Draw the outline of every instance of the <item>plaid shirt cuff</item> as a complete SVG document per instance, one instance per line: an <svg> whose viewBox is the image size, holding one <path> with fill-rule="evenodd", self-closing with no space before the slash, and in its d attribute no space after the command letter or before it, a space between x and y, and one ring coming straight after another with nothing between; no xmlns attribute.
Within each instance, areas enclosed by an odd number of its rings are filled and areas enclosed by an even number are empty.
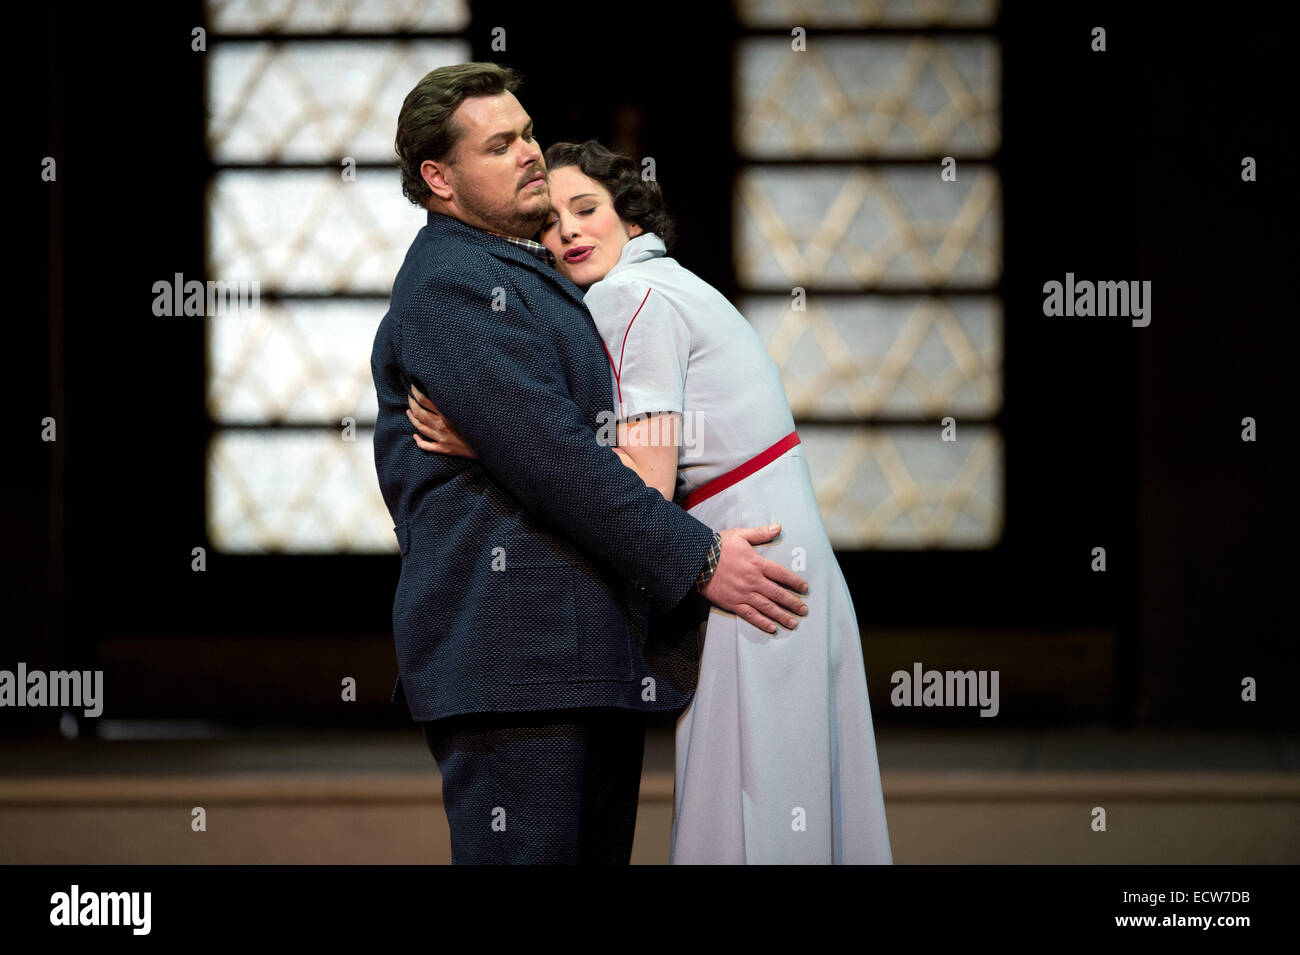
<svg viewBox="0 0 1300 955"><path fill-rule="evenodd" d="M708 583L716 569L721 554L722 540L719 532L713 531L713 543L708 553L706 564L696 581L695 586L696 590L702 592Z"/></svg>

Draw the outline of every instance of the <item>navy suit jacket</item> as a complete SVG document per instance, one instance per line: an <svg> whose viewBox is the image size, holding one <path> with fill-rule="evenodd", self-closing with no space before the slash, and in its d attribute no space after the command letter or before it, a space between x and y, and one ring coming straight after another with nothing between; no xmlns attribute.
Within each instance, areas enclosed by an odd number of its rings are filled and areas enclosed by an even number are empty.
<svg viewBox="0 0 1300 955"><path fill-rule="evenodd" d="M449 216L431 213L407 253L374 342L370 364L379 402L374 445L379 485L395 526L402 562L392 613L399 674L392 701L406 700L416 722L463 713L607 706L669 711L688 704L698 673L694 624L651 628L652 609L697 622L708 610L692 586L706 562L713 531L646 485L597 435L612 432L611 374L607 354L578 287L524 249ZM414 382L479 455L475 460L425 452L416 445L406 412L408 385Z"/></svg>

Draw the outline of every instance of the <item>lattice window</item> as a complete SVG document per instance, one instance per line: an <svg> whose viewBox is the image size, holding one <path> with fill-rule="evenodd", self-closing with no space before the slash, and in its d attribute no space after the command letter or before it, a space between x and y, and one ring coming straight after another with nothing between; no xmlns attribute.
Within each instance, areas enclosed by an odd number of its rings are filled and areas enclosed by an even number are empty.
<svg viewBox="0 0 1300 955"><path fill-rule="evenodd" d="M229 552L387 552L397 549L374 470L372 439L376 404L369 366L370 347L402 258L426 214L402 197L392 138L402 99L430 69L472 59L464 33L470 18L465 0L213 0L207 4L207 150L214 168L207 199L207 278L259 281L260 307L250 312L211 316L207 320L208 410L216 428L207 459L208 538L216 548ZM345 440L344 418L355 419L354 441ZM355 162L355 179L342 176L345 157Z"/></svg>
<svg viewBox="0 0 1300 955"><path fill-rule="evenodd" d="M999 9L993 0L737 0L734 139L741 164L734 195L735 275L744 296L737 304L763 338L780 369L807 453L827 529L838 548L990 548L1000 539L1003 525L1002 354L1000 147L1000 45L994 30ZM939 161L949 155L957 161L957 181L942 181ZM957 441L941 441L941 419L955 417ZM793 48L791 30L806 30L806 49ZM794 287L805 289L807 310L797 309Z"/></svg>

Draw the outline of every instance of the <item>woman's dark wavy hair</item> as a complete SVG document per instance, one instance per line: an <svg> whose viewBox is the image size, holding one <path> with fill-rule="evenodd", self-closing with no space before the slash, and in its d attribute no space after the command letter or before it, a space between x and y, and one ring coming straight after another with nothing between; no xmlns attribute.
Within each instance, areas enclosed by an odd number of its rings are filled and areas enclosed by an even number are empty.
<svg viewBox="0 0 1300 955"><path fill-rule="evenodd" d="M664 243L667 253L671 254L676 238L675 222L666 210L660 187L656 181L642 178L636 162L627 156L612 152L595 140L588 140L580 145L572 143L554 143L545 152L545 161L548 171L569 166L577 167L582 173L603 186L611 195L615 211L623 220L640 225L646 232L654 232Z"/></svg>

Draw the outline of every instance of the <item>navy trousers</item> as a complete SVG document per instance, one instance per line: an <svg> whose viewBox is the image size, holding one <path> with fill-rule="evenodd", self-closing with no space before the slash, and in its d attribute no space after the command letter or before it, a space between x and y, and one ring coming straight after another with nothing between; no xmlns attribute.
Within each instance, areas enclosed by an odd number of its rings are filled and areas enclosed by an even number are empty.
<svg viewBox="0 0 1300 955"><path fill-rule="evenodd" d="M646 716L642 712L617 708L593 707L546 711L465 714L423 723L426 742L441 772L443 801L450 829L453 864L574 864L627 865L631 857L646 733Z"/></svg>

